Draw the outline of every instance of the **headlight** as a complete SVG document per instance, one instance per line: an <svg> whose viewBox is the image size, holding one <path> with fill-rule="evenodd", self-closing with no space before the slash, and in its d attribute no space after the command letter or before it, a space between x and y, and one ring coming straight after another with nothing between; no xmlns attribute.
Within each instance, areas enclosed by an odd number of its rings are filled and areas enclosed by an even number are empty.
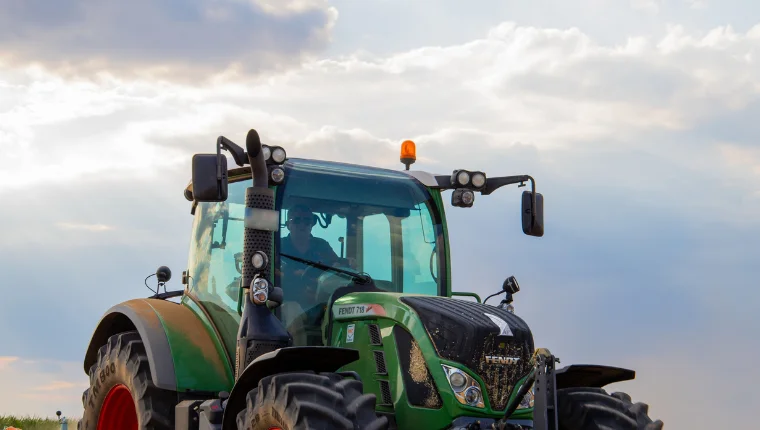
<svg viewBox="0 0 760 430"><path fill-rule="evenodd" d="M459 184L459 185L463 186L467 185L470 181L470 176L469 172L465 171L460 171L457 175L456 179Z"/></svg>
<svg viewBox="0 0 760 430"><path fill-rule="evenodd" d="M442 366L449 382L451 388L459 402L465 405L481 408L485 407L481 389L479 383L462 370L451 366L443 365Z"/></svg>
<svg viewBox="0 0 760 430"><path fill-rule="evenodd" d="M471 181L472 181L472 185L476 188L481 188L485 185L486 181L486 178L484 173L480 172L475 172L477 173L473 173Z"/></svg>
<svg viewBox="0 0 760 430"><path fill-rule="evenodd" d="M267 255L261 251L256 251L252 257L252 264L255 270L259 270L263 269L267 265L268 261Z"/></svg>
<svg viewBox="0 0 760 430"><path fill-rule="evenodd" d="M286 153L284 149L280 147L277 147L272 150L272 160L276 163L280 164L285 161L286 157Z"/></svg>
<svg viewBox="0 0 760 430"><path fill-rule="evenodd" d="M521 409L533 408L534 406L534 387L536 386L532 386L529 390L520 402L520 403L517 408L518 410Z"/></svg>
<svg viewBox="0 0 760 430"><path fill-rule="evenodd" d="M268 161L270 159L271 153L271 149L266 145L262 145L262 154L265 160L266 161Z"/></svg>
<svg viewBox="0 0 760 430"><path fill-rule="evenodd" d="M271 177L274 182L278 184L282 182L284 180L285 174L283 169L279 167L277 167L273 169L271 173Z"/></svg>
<svg viewBox="0 0 760 430"><path fill-rule="evenodd" d="M464 190L461 197L462 199L462 203L465 205L469 206L473 204L474 202L475 197L474 193L470 190Z"/></svg>

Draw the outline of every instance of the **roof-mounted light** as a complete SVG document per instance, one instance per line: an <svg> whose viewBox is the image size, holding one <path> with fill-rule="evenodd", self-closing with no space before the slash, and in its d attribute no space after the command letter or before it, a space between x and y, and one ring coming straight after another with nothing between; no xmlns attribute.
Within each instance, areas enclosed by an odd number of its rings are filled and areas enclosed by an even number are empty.
<svg viewBox="0 0 760 430"><path fill-rule="evenodd" d="M406 140L401 144L400 161L406 166L406 170L409 170L409 166L416 161L416 146L414 142L410 140Z"/></svg>
<svg viewBox="0 0 760 430"><path fill-rule="evenodd" d="M281 147L277 146L271 148L271 155L272 161L278 164L282 164L286 159L286 154L285 150Z"/></svg>
<svg viewBox="0 0 760 430"><path fill-rule="evenodd" d="M264 158L265 162L267 162L270 160L271 156L271 151L270 147L266 145L262 145L262 154Z"/></svg>
<svg viewBox="0 0 760 430"><path fill-rule="evenodd" d="M471 183L473 187L477 189L481 189L485 187L486 183L486 177L485 173L477 171L478 172L472 172L471 177Z"/></svg>
<svg viewBox="0 0 760 430"><path fill-rule="evenodd" d="M467 189L457 189L453 191L451 198L451 204L456 207L472 207L474 203L475 198L475 194L473 190Z"/></svg>

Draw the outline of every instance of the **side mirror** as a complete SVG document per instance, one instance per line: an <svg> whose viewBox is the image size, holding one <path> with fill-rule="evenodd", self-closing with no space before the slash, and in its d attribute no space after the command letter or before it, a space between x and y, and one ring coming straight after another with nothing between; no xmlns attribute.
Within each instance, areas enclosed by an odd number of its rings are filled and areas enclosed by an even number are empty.
<svg viewBox="0 0 760 430"><path fill-rule="evenodd" d="M192 196L194 201L201 202L217 202L226 201L228 194L227 158L219 154L195 154L192 159Z"/></svg>
<svg viewBox="0 0 760 430"><path fill-rule="evenodd" d="M544 233L543 206L543 196L539 193L535 193L535 209L533 206L533 193L529 191L524 191L522 195L522 224L523 232L527 235L538 237L542 237Z"/></svg>

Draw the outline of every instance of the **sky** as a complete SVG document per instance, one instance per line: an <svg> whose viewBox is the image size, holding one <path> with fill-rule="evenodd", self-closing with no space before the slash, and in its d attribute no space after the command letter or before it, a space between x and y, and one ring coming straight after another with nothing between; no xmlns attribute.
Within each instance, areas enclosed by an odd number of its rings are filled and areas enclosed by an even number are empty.
<svg viewBox="0 0 760 430"><path fill-rule="evenodd" d="M516 312L531 325L537 346L547 347L565 363L605 364L636 369L636 380L610 386L650 405L649 413L672 429L746 428L757 402L760 318L755 311L760 298L760 46L760 3L732 0L533 0L529 1L272 0L58 1L3 0L0 4L0 268L0 414L54 416L56 409L71 417L81 415L81 394L88 384L81 363L94 326L108 307L125 300L150 295L141 281L163 264L175 274L168 287L180 289L179 276L186 265L191 215L182 191L190 179L191 154L212 151L219 134L243 144L247 130L257 128L265 143L283 145L292 157L336 160L399 169L398 152L403 139L417 142L418 160L412 168L445 174L461 167L494 175L531 174L545 198L545 237L523 236L519 219L520 189L508 186L489 196L477 196L473 209L449 208L454 289L487 295L498 290L506 276L515 275L523 288L515 297Z"/></svg>

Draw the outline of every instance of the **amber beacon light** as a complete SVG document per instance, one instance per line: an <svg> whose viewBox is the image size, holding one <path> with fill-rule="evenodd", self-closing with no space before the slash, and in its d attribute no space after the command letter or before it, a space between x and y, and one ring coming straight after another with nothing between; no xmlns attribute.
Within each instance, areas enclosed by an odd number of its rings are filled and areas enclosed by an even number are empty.
<svg viewBox="0 0 760 430"><path fill-rule="evenodd" d="M406 166L406 170L409 170L409 166L416 161L416 147L414 142L410 140L405 140L401 146L400 161Z"/></svg>

